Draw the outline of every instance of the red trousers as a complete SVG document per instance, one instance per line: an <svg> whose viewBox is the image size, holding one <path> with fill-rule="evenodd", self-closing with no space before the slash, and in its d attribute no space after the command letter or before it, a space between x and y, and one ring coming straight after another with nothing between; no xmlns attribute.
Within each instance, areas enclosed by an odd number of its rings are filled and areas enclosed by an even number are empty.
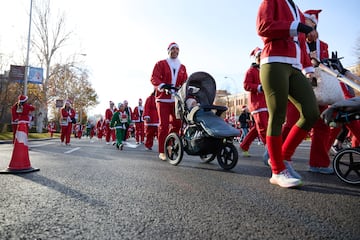
<svg viewBox="0 0 360 240"><path fill-rule="evenodd" d="M324 122L320 117L315 123L312 129L311 137L311 141L310 156L309 163L310 167L329 167L330 163L330 159L328 153L330 149L330 146L328 146L328 140L330 136L330 127L324 123ZM324 111L327 107L321 106L320 106L319 107L320 112Z"/></svg>
<svg viewBox="0 0 360 240"><path fill-rule="evenodd" d="M135 125L135 136L136 142L144 142L145 133L144 130L144 122L136 122Z"/></svg>
<svg viewBox="0 0 360 240"><path fill-rule="evenodd" d="M268 119L269 116L267 111L257 113L253 114L253 119L254 117L255 124L250 130L246 136L243 140L240 145L240 148L244 151L248 151L252 142L257 138L255 137L259 137L264 144L265 146L266 144L266 133L267 129Z"/></svg>
<svg viewBox="0 0 360 240"><path fill-rule="evenodd" d="M112 141L115 141L116 137L115 139L115 131L114 129L110 129L110 124L106 124L105 127L105 138L106 142L110 142L110 137Z"/></svg>
<svg viewBox="0 0 360 240"><path fill-rule="evenodd" d="M158 127L156 126L150 126L146 125L145 128L145 147L148 148L152 148L153 146L154 139L156 136L158 131Z"/></svg>
<svg viewBox="0 0 360 240"><path fill-rule="evenodd" d="M159 120L158 137L159 153L164 153L164 146L165 140L168 134L172 132L180 133L179 132L179 131L181 127L181 121L180 119L176 119L175 114L175 104L173 101L172 103L156 102L157 111L158 111Z"/></svg>
<svg viewBox="0 0 360 240"><path fill-rule="evenodd" d="M72 131L72 123L68 123L68 125L66 126L61 126L61 134L60 139L61 137L61 142L64 142L65 139L65 144L71 143L70 142L70 138Z"/></svg>
<svg viewBox="0 0 360 240"><path fill-rule="evenodd" d="M351 143L352 141L352 147L358 147L360 143L360 121L358 120L354 121L352 121L350 122L345 124L345 125L349 130L352 136ZM330 135L328 145L329 149L331 147L340 131L341 131L341 127L336 127L338 128L331 128L330 133Z"/></svg>

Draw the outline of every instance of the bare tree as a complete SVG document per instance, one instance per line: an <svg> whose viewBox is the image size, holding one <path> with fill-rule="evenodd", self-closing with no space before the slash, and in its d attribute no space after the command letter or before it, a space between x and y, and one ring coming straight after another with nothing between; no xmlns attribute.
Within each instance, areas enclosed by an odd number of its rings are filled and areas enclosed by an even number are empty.
<svg viewBox="0 0 360 240"><path fill-rule="evenodd" d="M39 3L39 5L35 5L34 8L35 16L33 22L34 22L35 32L34 36L32 39L32 45L40 63L42 64L45 70L45 78L42 87L42 91L39 91L44 95L39 98L44 100L41 105L37 112L37 131L40 132L44 127L44 120L47 119L47 105L49 100L47 96L48 91L48 80L51 74L51 68L50 68L52 60L55 54L60 48L64 46L65 42L69 40L72 33L65 30L65 15L61 14L56 18L55 24L51 24L52 17L51 12L50 4L50 0L48 0L43 3Z"/></svg>

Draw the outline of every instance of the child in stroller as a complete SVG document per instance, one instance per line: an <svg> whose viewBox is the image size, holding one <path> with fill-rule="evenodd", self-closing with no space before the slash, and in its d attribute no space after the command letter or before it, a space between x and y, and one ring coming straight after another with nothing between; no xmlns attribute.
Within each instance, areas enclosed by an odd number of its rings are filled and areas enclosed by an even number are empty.
<svg viewBox="0 0 360 240"><path fill-rule="evenodd" d="M176 117L182 120L182 128L180 134L170 133L165 140L165 154L168 160L171 164L176 165L180 163L182 159L184 150L189 155L198 155L205 162L209 162L213 160L217 157L218 162L221 167L226 170L230 170L236 166L238 158L238 153L236 148L233 144L233 138L239 135L239 130L228 125L220 116L223 112L228 109L224 106L219 106L213 105L216 93L216 83L212 76L205 72L196 72L191 75L183 86L179 90L172 93L175 97L175 109Z"/></svg>
<svg viewBox="0 0 360 240"><path fill-rule="evenodd" d="M360 97L356 97L349 99L340 101L333 104L321 114L321 118L323 119L325 123L332 127L336 127L340 124L348 124L351 130L355 137L359 140L360 138L360 130L357 126L352 127L351 121L356 121L360 120ZM333 162L333 167L336 174L341 180L347 183L352 184L360 184L360 150L359 146L354 146L354 145L350 148L346 148L338 152L335 156Z"/></svg>

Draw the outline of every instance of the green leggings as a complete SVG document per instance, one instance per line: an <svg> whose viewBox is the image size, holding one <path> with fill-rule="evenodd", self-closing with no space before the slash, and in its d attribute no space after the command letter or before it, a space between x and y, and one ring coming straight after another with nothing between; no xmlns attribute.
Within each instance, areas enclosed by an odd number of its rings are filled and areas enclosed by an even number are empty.
<svg viewBox="0 0 360 240"><path fill-rule="evenodd" d="M319 110L313 90L309 80L304 76L300 70L293 68L290 64L278 63L261 64L260 73L261 83L264 91L269 114L269 118L267 132L267 136L281 136L282 126L286 117L288 99L294 104L299 111L300 117L296 124L300 128L309 131L319 116Z"/></svg>
<svg viewBox="0 0 360 240"><path fill-rule="evenodd" d="M118 146L123 143L122 142L122 141L124 137L125 133L125 129L120 128L116 128L116 136L117 144Z"/></svg>

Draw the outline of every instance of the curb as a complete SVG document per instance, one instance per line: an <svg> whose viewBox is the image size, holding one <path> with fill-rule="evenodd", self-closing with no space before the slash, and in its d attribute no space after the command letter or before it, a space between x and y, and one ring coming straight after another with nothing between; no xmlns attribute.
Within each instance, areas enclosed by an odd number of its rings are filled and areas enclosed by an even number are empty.
<svg viewBox="0 0 360 240"><path fill-rule="evenodd" d="M13 141L11 140L2 140L1 139L0 144L13 144ZM45 138L41 139L28 139L28 141L40 141L51 140L51 138Z"/></svg>

